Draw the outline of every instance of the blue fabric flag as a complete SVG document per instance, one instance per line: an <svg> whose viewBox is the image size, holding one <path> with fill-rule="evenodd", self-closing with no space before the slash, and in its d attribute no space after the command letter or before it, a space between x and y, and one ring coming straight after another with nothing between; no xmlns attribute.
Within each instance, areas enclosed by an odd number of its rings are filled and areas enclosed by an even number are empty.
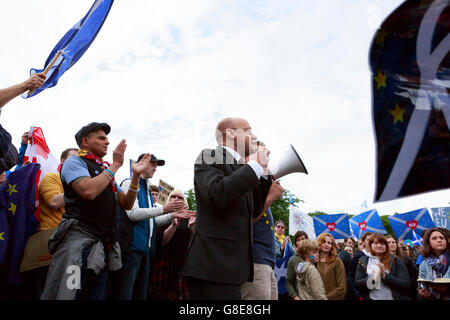
<svg viewBox="0 0 450 320"><path fill-rule="evenodd" d="M377 169L375 201L384 201L450 187L450 96L448 90L448 79L450 79L450 26L449 19L450 1L434 0L407 0L389 15L378 30L371 44L370 63L372 74L372 98L373 124L376 137L377 155Z"/></svg>
<svg viewBox="0 0 450 320"><path fill-rule="evenodd" d="M389 216L388 219L395 234L398 239L412 239L413 237L412 231L414 231L420 235L421 235L423 231L429 228L436 227L427 209L423 208L412 211L406 213Z"/></svg>
<svg viewBox="0 0 450 320"><path fill-rule="evenodd" d="M295 254L294 250L290 242L287 242L282 259L276 259L274 271L274 275L277 280L278 292L279 296L287 292L287 290L285 284L288 263L290 258Z"/></svg>
<svg viewBox="0 0 450 320"><path fill-rule="evenodd" d="M59 52L63 52L62 53L47 73L47 77L42 87L35 90L32 95L24 94L23 97L28 98L36 95L40 92L57 84L59 78L79 60L92 43L100 30L108 14L113 3L113 0L96 0L86 15L68 31L52 50L46 61L43 69L31 69L30 72L31 75L42 72Z"/></svg>
<svg viewBox="0 0 450 320"><path fill-rule="evenodd" d="M41 165L36 163L30 163L12 172L4 183L0 187L0 218L0 234L2 234L0 242L6 241L6 246L0 246L0 249L5 251L0 252L0 257L3 257L7 272L8 282L14 285L20 285L20 274L19 270L25 247L29 237L36 232L39 223L34 214L35 208L35 202L34 197L35 193L36 177ZM3 229L5 221L3 217L7 217L7 227Z"/></svg>
<svg viewBox="0 0 450 320"><path fill-rule="evenodd" d="M368 232L376 233L387 234L384 226L380 218L376 209L364 212L353 217L349 220L352 233L355 237L359 240L363 234L367 231Z"/></svg>
<svg viewBox="0 0 450 320"><path fill-rule="evenodd" d="M349 223L349 218L348 214L344 213L342 214L330 214L315 216L313 216L314 228L316 237L325 232L330 234L336 239L343 239L351 237L351 233Z"/></svg>
<svg viewBox="0 0 450 320"><path fill-rule="evenodd" d="M415 231L412 231L412 244L415 245L419 246L423 246L423 241L421 237L419 237Z"/></svg>

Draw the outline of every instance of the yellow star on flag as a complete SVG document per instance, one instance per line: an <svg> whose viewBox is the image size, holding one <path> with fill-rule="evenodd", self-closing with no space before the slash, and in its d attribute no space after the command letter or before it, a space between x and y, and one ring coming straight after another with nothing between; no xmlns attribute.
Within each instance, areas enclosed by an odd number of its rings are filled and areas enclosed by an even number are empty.
<svg viewBox="0 0 450 320"><path fill-rule="evenodd" d="M17 205L15 205L15 204L11 202L10 205L11 205L9 209L7 210L10 211L11 211L14 216L16 212Z"/></svg>
<svg viewBox="0 0 450 320"><path fill-rule="evenodd" d="M12 185L8 184L9 186L9 188L5 191L9 192L9 197L11 197L11 194L15 192L17 192L19 191L15 189L16 185L17 184Z"/></svg>
<svg viewBox="0 0 450 320"><path fill-rule="evenodd" d="M386 87L386 74L385 76L382 72L378 71L377 77L376 75L375 78L374 78L377 84L377 90L378 90L382 87Z"/></svg>
<svg viewBox="0 0 450 320"><path fill-rule="evenodd" d="M375 40L375 44L379 44L380 46L384 46L384 41L388 33L384 30L380 30Z"/></svg>
<svg viewBox="0 0 450 320"><path fill-rule="evenodd" d="M0 235L0 240L6 241L5 240L3 236L5 233L5 232L1 232Z"/></svg>
<svg viewBox="0 0 450 320"><path fill-rule="evenodd" d="M395 124L399 121L404 122L403 116L406 109L407 108L400 108L398 103L397 103L394 110L391 110L389 111L392 115L394 119L393 118L393 123Z"/></svg>

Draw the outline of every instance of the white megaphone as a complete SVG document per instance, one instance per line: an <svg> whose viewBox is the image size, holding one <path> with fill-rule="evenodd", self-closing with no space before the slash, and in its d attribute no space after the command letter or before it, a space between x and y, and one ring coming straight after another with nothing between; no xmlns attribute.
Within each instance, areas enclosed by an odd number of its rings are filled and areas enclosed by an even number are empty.
<svg viewBox="0 0 450 320"><path fill-rule="evenodd" d="M296 151L291 144L290 147L285 155L277 162L273 162L269 161L268 167L272 176L276 180L283 176L294 172L298 172L308 174L308 173L301 159Z"/></svg>

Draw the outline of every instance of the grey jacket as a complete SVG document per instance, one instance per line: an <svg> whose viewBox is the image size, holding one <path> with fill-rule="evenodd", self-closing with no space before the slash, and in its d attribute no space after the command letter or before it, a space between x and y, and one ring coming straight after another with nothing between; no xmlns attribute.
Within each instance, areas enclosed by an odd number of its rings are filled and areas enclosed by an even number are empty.
<svg viewBox="0 0 450 320"><path fill-rule="evenodd" d="M106 265L104 247L101 241L90 234L88 230L79 226L77 220L63 218L55 231L49 240L49 251L52 257L47 276L46 284L41 296L41 300L74 300L77 290L70 285L73 280L74 270L78 267L80 271L82 267L82 250L90 245L94 245L87 259L87 268L92 270L98 275ZM108 262L109 270L117 270L122 268L120 249L118 242L115 242L111 247Z"/></svg>
<svg viewBox="0 0 450 320"><path fill-rule="evenodd" d="M301 300L327 300L326 292L324 286L322 279L319 273L312 263L308 262L300 262L297 267L297 273L298 295Z"/></svg>

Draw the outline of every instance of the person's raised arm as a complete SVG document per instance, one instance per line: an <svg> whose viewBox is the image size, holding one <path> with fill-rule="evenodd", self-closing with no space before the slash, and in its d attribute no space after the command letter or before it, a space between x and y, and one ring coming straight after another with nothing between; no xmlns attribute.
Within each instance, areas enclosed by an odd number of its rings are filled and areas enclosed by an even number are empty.
<svg viewBox="0 0 450 320"><path fill-rule="evenodd" d="M39 73L33 75L29 78L23 82L9 87L8 88L0 89L0 108L2 107L15 97L29 90L33 90L38 88L42 86L45 81L46 77L43 73Z"/></svg>
<svg viewBox="0 0 450 320"><path fill-rule="evenodd" d="M148 152L140 161L132 165L132 176L130 186L134 186L138 188L135 189L130 187L125 195L125 192L118 193L118 200L119 204L123 209L127 210L131 210L136 200L137 195L137 191L135 190L139 188L139 179L143 171L150 167L150 158L151 156ZM123 152L122 154L122 164L123 162Z"/></svg>

